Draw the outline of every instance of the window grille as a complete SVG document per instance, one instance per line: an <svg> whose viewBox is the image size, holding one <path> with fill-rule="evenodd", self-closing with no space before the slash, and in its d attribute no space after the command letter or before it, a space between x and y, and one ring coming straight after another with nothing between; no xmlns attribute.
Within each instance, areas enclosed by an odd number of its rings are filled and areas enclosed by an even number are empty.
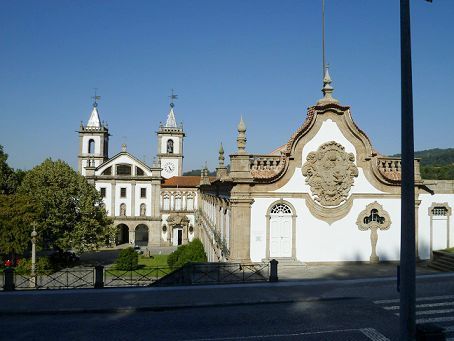
<svg viewBox="0 0 454 341"><path fill-rule="evenodd" d="M117 165L117 175L131 175L131 166L129 165Z"/></svg>
<svg viewBox="0 0 454 341"><path fill-rule="evenodd" d="M271 210L271 214L291 214L292 212L289 206L285 204L280 203L273 206L273 208Z"/></svg>
<svg viewBox="0 0 454 341"><path fill-rule="evenodd" d="M432 211L433 215L436 216L447 216L448 210L446 207L440 206L438 207L434 207Z"/></svg>

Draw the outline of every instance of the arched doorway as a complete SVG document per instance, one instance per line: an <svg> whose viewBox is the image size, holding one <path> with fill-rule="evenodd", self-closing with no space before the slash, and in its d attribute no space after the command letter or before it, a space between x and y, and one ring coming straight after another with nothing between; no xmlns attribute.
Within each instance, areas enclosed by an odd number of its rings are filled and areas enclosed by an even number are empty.
<svg viewBox="0 0 454 341"><path fill-rule="evenodd" d="M118 245L128 243L129 243L129 229L127 225L123 224L119 224L117 227L117 231L116 240L115 239L116 245Z"/></svg>
<svg viewBox="0 0 454 341"><path fill-rule="evenodd" d="M278 203L271 208L270 213L269 236L269 257L273 258L288 257L292 257L292 211L290 207L284 203Z"/></svg>
<svg viewBox="0 0 454 341"><path fill-rule="evenodd" d="M148 227L144 224L140 224L136 227L135 232L135 245L142 246L146 246L148 245L149 235Z"/></svg>

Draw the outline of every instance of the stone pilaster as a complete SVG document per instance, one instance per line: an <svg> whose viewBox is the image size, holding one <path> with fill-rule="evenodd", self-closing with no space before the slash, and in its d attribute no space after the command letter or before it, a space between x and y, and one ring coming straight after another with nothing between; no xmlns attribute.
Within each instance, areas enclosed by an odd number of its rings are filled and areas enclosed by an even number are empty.
<svg viewBox="0 0 454 341"><path fill-rule="evenodd" d="M231 197L230 203L232 218L230 229L230 261L237 262L250 262L250 242L251 208L254 199L247 197Z"/></svg>
<svg viewBox="0 0 454 341"><path fill-rule="evenodd" d="M136 184L134 180L131 185L131 217L135 217L136 215L135 198L135 196Z"/></svg>
<svg viewBox="0 0 454 341"><path fill-rule="evenodd" d="M157 246L161 246L161 221L160 202L161 180L161 168L158 163L154 163L151 169L152 173L151 186L151 207L150 211L151 219L150 223L149 240L149 247Z"/></svg>

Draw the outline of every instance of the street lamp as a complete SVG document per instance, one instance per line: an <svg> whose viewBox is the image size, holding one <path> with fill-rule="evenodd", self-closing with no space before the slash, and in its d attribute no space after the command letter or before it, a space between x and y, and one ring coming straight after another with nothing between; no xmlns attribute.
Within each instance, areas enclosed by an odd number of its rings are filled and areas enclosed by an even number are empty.
<svg viewBox="0 0 454 341"><path fill-rule="evenodd" d="M36 284L36 275L35 271L36 263L36 244L37 236L36 227L36 223L32 223L33 229L31 233L32 251L32 255L31 274L31 279L30 286L35 288Z"/></svg>

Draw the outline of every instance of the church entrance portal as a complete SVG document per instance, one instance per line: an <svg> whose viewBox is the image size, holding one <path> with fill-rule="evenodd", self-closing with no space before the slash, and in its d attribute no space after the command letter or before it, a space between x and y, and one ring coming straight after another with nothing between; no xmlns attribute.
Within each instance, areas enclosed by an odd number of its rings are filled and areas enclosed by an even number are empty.
<svg viewBox="0 0 454 341"><path fill-rule="evenodd" d="M127 225L123 224L119 224L117 227L117 231L116 238L115 243L116 241L116 245L120 245L122 244L129 243L129 229Z"/></svg>
<svg viewBox="0 0 454 341"><path fill-rule="evenodd" d="M142 224L141 224L137 226L135 232L135 245L140 246L147 246L148 244L149 236L148 232L148 228L146 225Z"/></svg>

